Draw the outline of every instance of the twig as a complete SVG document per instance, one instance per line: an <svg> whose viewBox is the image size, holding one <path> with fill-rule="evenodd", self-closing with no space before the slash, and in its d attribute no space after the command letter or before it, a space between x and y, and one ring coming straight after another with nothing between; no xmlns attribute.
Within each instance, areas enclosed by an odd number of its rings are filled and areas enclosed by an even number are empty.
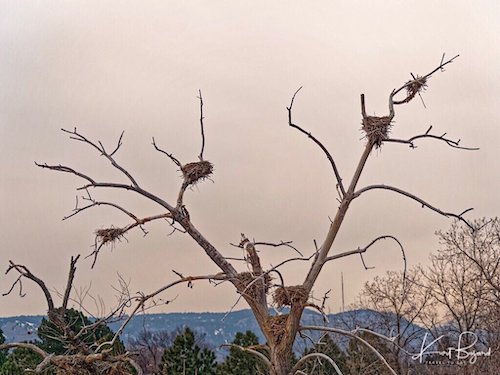
<svg viewBox="0 0 500 375"><path fill-rule="evenodd" d="M204 126L203 119L204 121L203 110L203 100L201 92L201 90L199 90L199 94L198 98L200 102L200 117L201 135L201 139L202 137L201 144L201 150L199 156L199 160L202 161L203 159L203 155L205 144L205 139Z"/></svg>

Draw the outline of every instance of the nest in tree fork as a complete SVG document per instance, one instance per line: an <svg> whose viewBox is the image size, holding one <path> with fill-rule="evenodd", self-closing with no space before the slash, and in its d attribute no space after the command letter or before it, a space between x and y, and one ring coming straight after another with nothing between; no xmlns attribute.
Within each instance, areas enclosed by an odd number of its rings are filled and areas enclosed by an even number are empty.
<svg viewBox="0 0 500 375"><path fill-rule="evenodd" d="M391 116L378 117L374 116L367 116L363 118L362 129L366 133L366 137L371 141L373 141L376 147L380 147L383 141L388 138L388 135L390 131L392 118Z"/></svg>
<svg viewBox="0 0 500 375"><path fill-rule="evenodd" d="M180 167L182 171L185 183L188 185L194 184L207 178L213 173L213 164L208 161L202 160L198 162L188 163Z"/></svg>
<svg viewBox="0 0 500 375"><path fill-rule="evenodd" d="M263 286L266 294L269 289L269 285L271 281L271 277L267 274L266 274L258 280L249 272L242 272L237 275L237 277L242 283L245 287L244 293L256 299L260 294L262 290Z"/></svg>
<svg viewBox="0 0 500 375"><path fill-rule="evenodd" d="M305 305L307 301L309 296L307 290L303 286L299 285L298 286L278 287L273 295L273 299L276 305L280 308L285 306L300 305Z"/></svg>
<svg viewBox="0 0 500 375"><path fill-rule="evenodd" d="M96 242L100 242L103 245L109 243L113 243L117 240L119 240L125 236L123 236L124 232L125 231L121 228L115 228L111 227L111 228L100 229L96 230L95 235L96 233Z"/></svg>
<svg viewBox="0 0 500 375"><path fill-rule="evenodd" d="M276 341L276 342L280 342L282 339L286 329L286 325L289 315L287 314L282 314L284 315L269 316L268 319L268 323L269 329Z"/></svg>

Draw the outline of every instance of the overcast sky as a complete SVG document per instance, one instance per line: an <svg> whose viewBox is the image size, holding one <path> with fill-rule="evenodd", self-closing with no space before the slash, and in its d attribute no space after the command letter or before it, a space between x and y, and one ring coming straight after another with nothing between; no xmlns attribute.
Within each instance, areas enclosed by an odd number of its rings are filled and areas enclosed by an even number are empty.
<svg viewBox="0 0 500 375"><path fill-rule="evenodd" d="M467 218L492 217L500 212L499 190L500 128L500 3L496 1L249 1L57 1L0 1L0 63L1 207L0 264L6 270L9 259L26 265L54 291L64 289L70 255L91 253L94 229L128 224L127 216L101 207L61 222L74 209L78 178L36 168L34 161L68 165L101 179L125 182L124 178L92 149L70 139L58 129L78 127L80 132L112 148L124 129L123 146L115 157L143 186L172 203L181 180L178 168L151 147L151 137L183 163L197 160L200 146L198 88L205 100L206 158L215 164L214 182L206 181L187 193L186 203L194 223L226 256L240 257L242 253L228 243L239 241L241 232L260 241L292 240L304 254L312 254L314 239L321 243L337 207L334 176L324 155L310 140L287 126L286 108L295 89L304 86L295 103L295 121L321 139L335 158L344 180L350 179L363 148L359 96L364 92L369 114L386 115L388 94L415 74L424 74L437 66L443 53L461 56L443 72L433 76L423 97L427 108L418 100L397 108L393 137L404 138L424 132L428 127L481 150L473 152L455 150L439 142L423 141L413 150L404 145L388 144L372 154L359 184L386 183L405 189L447 211L458 212L474 206ZM146 226L150 233L144 239L140 230L126 235L128 240L103 250L94 270L89 259L79 261L74 297L90 286L93 297L102 296L108 309L114 305L118 275L130 281L131 291L150 292L175 279L172 268L187 275L219 272L193 240L179 233L169 236L170 227L160 222ZM405 246L409 266L426 263L429 253L439 246L434 231L447 229L452 221L390 192L371 191L353 203L331 253L358 248L383 233L397 236ZM329 308L334 313L340 310L340 273L344 272L346 304L352 303L366 281L388 270L402 270L400 251L391 243L381 243L366 254L366 262L376 268L365 272L358 256L327 265L313 291L318 296L332 288ZM227 311L237 298L230 286L199 283L192 289L181 286L164 294L166 300L178 296L174 303L153 311ZM46 305L40 290L25 281L26 298L14 294L0 298L0 316L45 313ZM161 213L160 208L131 194L95 190L95 198L113 200L141 216ZM262 264L267 267L295 254L284 248L261 248ZM303 263L286 266L283 271L287 285L302 283L307 270ZM8 290L17 275L1 276L0 292ZM89 311L96 311L91 297L84 301Z"/></svg>

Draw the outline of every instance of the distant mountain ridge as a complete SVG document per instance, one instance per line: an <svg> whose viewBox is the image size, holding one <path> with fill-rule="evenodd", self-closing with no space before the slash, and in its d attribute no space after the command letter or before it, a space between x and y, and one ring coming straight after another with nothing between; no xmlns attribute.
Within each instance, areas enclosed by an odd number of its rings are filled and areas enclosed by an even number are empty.
<svg viewBox="0 0 500 375"><path fill-rule="evenodd" d="M173 331L180 327L188 326L195 331L205 335L205 342L215 348L227 342L232 342L237 332L253 331L259 338L261 343L265 342L264 338L251 311L247 309L228 313L169 313L140 315L133 317L120 337L126 345L130 338L136 337L143 329L155 331L162 330ZM20 316L0 318L0 327L3 331L7 342L33 341L37 339L36 331L44 316L39 315L35 316ZM369 310L354 310L345 312L328 315L328 326L344 329L353 329L357 327L377 327L381 321L381 315L375 311ZM319 314L306 309L302 318L302 325L324 325L323 317ZM411 334L423 330L420 326L408 323L407 333ZM111 330L116 331L122 322L109 323ZM388 335L392 332L385 332L375 328L379 332Z"/></svg>

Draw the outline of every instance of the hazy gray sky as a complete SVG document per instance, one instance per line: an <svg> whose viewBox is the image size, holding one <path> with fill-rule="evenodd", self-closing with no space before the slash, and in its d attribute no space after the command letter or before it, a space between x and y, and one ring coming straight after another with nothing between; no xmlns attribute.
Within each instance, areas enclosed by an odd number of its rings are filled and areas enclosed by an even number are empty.
<svg viewBox="0 0 500 375"><path fill-rule="evenodd" d="M201 88L205 100L206 158L215 163L214 183L204 182L188 193L186 200L194 224L228 257L242 254L228 243L238 241L241 232L260 241L292 240L306 254L313 252L313 239L321 242L337 206L334 179L324 155L306 137L287 127L286 108L295 89L304 86L295 103L295 120L323 141L336 159L344 179L350 178L363 147L359 95L365 92L368 112L384 116L389 92L409 79L410 73L423 74L437 66L443 52L461 57L431 79L424 95L426 110L418 99L397 109L393 135L402 138L424 132L428 127L482 150L474 152L458 151L436 142L422 141L414 151L403 145L388 144L371 156L360 184L386 183L409 190L445 210L456 212L475 206L468 218L499 215L500 209L499 143L500 65L500 3L496 1L284 1L105 1L1 1L0 6L0 32L1 226L0 265L6 268L9 259L25 264L53 289L64 289L70 255L91 253L94 229L128 224L127 217L108 209L91 210L63 223L60 219L74 208L78 178L35 168L34 161L67 164L96 177L125 181L106 161L81 143L71 142L59 129L77 127L82 133L111 147L124 129L124 145L116 157L146 188L172 202L181 181L175 166L151 148L151 136L184 163L196 160L200 146L197 92ZM89 259L80 262L75 283L77 292L91 284L94 297L100 295L111 308L118 273L131 282L131 291L152 291L176 278L171 269L194 275L219 271L191 239L178 233L168 237L170 229L165 223L153 223L144 239L139 231L127 235L128 241L103 251L94 270ZM353 203L331 253L359 247L382 233L396 235L405 245L409 266L426 263L428 254L438 246L434 231L448 228L451 221L389 192L373 191ZM330 311L340 308L340 271L344 273L347 303L353 302L365 281L388 270L402 269L400 251L389 242L372 248L365 260L376 269L364 271L358 256L326 266L314 291L319 296L331 287ZM165 299L180 295L174 303L156 311L226 311L237 299L230 286L213 287L201 282L191 290L181 286L164 294ZM0 299L0 315L45 313L46 305L40 290L25 282L26 298L11 295ZM114 199L139 215L160 214L159 208L130 194L96 190L95 198ZM294 254L283 248L261 250L262 264L268 266ZM286 284L302 283L306 271L305 264L291 264L284 271ZM16 275L1 276L0 291L7 291ZM92 311L96 310L90 297L85 304Z"/></svg>

